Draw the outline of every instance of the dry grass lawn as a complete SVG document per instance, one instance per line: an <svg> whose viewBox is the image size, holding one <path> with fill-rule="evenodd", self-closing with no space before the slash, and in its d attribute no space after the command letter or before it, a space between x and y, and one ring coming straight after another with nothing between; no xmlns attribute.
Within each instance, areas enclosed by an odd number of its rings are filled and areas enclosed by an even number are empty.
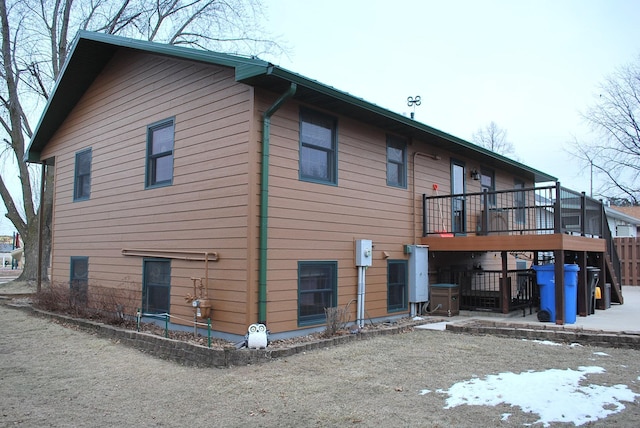
<svg viewBox="0 0 640 428"><path fill-rule="evenodd" d="M462 406L445 410L447 395L436 391L449 389L456 382L506 371L518 373L530 370L563 369L597 365L607 370L604 374L589 375L589 382L607 385L623 384L640 394L640 352L622 349L554 346L513 339L459 335L447 332L419 330L403 334L377 337L257 365L222 369L202 369L182 366L150 356L108 340L93 336L0 304L0 426L53 426L57 427L134 426L200 426L325 427L364 426L444 427L523 426L534 423L539 417L504 404L496 406ZM640 403L636 400L623 411L595 424L635 427L640 419ZM506 421L500 421L503 413L512 413ZM424 388L434 392L420 396ZM606 352L607 357L599 356L596 351Z"/></svg>

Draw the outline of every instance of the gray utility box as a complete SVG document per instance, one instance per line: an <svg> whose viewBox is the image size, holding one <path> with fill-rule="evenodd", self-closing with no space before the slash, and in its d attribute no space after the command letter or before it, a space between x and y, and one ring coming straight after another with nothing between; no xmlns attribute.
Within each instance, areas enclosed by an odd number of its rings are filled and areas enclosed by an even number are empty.
<svg viewBox="0 0 640 428"><path fill-rule="evenodd" d="M428 246L420 245L408 245L405 250L409 253L408 292L409 302L413 303L428 302L429 298L428 260Z"/></svg>

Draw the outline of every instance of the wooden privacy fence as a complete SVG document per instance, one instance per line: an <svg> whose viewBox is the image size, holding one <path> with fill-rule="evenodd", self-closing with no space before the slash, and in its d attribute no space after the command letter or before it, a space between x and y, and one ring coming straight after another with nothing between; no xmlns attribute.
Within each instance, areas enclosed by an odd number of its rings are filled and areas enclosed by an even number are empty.
<svg viewBox="0 0 640 428"><path fill-rule="evenodd" d="M640 241L638 238L622 237L616 237L614 240L621 264L621 284L626 285L640 285Z"/></svg>

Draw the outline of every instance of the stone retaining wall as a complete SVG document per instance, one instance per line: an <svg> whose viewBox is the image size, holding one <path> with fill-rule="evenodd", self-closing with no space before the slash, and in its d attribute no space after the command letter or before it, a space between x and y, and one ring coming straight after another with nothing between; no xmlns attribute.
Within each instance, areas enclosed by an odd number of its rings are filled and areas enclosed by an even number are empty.
<svg viewBox="0 0 640 428"><path fill-rule="evenodd" d="M160 358L173 361L183 365L205 367L216 367L220 368L261 363L313 350L325 348L358 340L365 340L375 336L401 333L424 321L398 326L390 326L368 331L297 344L288 347L259 349L237 349L232 346L225 349L214 349L188 342L171 339L151 334L124 329L87 320L79 319L26 307L20 307L24 309L31 310L34 315L56 319L64 323L70 324L100 336Z"/></svg>
<svg viewBox="0 0 640 428"><path fill-rule="evenodd" d="M534 328L531 324L469 320L464 322L447 324L446 329L451 332L484 335L490 335L535 340L546 340L564 343L577 343L583 345L637 349L640 349L640 331L611 332L570 327L560 326L553 324L541 324Z"/></svg>
<svg viewBox="0 0 640 428"><path fill-rule="evenodd" d="M396 326L392 325L358 333L296 344L288 347L260 349L237 349L232 346L225 349L214 349L188 342L171 339L151 334L134 331L90 321L34 309L29 306L20 308L28 310L35 315L59 320L100 336L160 358L191 366L224 368L228 367L260 363L297 354L379 336L405 332L416 325L441 321L437 319L424 320ZM534 327L529 324L498 321L471 320L446 324L446 330L455 333L498 336L534 340L545 340L564 343L578 343L584 345L640 349L640 332L632 331L618 333L570 328L553 324L541 324Z"/></svg>

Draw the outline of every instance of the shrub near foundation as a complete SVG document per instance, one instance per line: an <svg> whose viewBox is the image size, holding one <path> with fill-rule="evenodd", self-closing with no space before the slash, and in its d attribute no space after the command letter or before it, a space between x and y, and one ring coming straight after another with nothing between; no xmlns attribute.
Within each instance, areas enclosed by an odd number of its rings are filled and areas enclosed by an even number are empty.
<svg viewBox="0 0 640 428"><path fill-rule="evenodd" d="M139 300L138 293L126 288L120 288L93 286L79 289L72 287L67 283L51 283L33 297L33 306L38 309L46 311L65 314L73 317L98 320L106 324L121 325L133 322L136 304Z"/></svg>

